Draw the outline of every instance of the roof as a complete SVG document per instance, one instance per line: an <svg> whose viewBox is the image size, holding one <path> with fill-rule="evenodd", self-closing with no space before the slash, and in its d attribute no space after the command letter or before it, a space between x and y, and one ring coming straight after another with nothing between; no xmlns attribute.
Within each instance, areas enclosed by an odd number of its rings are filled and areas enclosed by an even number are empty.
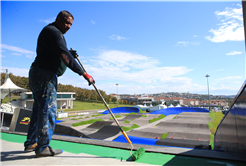
<svg viewBox="0 0 246 166"><path fill-rule="evenodd" d="M6 96L15 92L24 92L29 90L25 89L24 89L15 85L11 80L12 79L8 78L7 79L3 85L1 87L0 85L1 93L1 99L4 99Z"/></svg>

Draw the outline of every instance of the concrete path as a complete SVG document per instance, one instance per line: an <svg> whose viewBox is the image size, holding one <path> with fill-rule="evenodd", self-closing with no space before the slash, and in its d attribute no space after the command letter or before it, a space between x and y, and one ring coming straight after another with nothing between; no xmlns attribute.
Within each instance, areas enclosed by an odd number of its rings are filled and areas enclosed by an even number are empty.
<svg viewBox="0 0 246 166"><path fill-rule="evenodd" d="M1 164L2 166L13 165L22 165L24 166L29 165L33 166L38 165L44 165L46 166L53 165L51 166L58 165L56 166L65 165L112 165L116 166L117 165L141 165L146 166L150 164L147 164L140 163L125 161L126 160L114 159L105 157L101 157L83 153L77 154L67 152L63 152L62 154L56 156L50 157L42 157L36 158L34 152L29 152L27 153L23 151L23 144L19 143L15 143L2 140L1 141L2 146L1 149Z"/></svg>

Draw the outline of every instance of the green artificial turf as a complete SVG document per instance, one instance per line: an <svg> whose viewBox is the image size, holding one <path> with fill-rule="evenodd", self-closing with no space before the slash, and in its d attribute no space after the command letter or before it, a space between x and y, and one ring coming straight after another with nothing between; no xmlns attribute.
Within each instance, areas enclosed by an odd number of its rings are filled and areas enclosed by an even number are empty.
<svg viewBox="0 0 246 166"><path fill-rule="evenodd" d="M165 139L168 135L168 133L163 133L160 139Z"/></svg>
<svg viewBox="0 0 246 166"><path fill-rule="evenodd" d="M133 129L136 128L141 127L135 124L134 124L130 127L121 126L123 127L121 128L125 131L128 131Z"/></svg>
<svg viewBox="0 0 246 166"><path fill-rule="evenodd" d="M243 162L232 161L226 160L220 160L205 158L194 157L182 156L167 154L149 152L145 152L140 158L135 161L137 163L141 163L153 165L177 166L196 165L209 166L213 165L214 166L220 166L224 165L237 166L243 166L246 164ZM130 163L131 162L130 151L125 149L113 148L95 145L86 144L70 142L55 140L51 140L50 146L55 149L63 149L63 151L75 154L83 153L92 155L100 157L107 158L115 159L119 160L119 164L123 160ZM26 136L6 133L1 133L1 139L10 142L20 143L24 144L26 140ZM62 154L61 153L60 157L69 157ZM93 160L97 160L97 157L91 159ZM70 155L71 159L74 156ZM17 160L14 157L13 160ZM34 160L36 159L31 159Z"/></svg>
<svg viewBox="0 0 246 166"><path fill-rule="evenodd" d="M80 118L73 118L70 120L78 120Z"/></svg>
<svg viewBox="0 0 246 166"><path fill-rule="evenodd" d="M118 118L123 117L119 115L115 115L115 118ZM114 117L109 117L110 120L114 119L112 118Z"/></svg>
<svg viewBox="0 0 246 166"><path fill-rule="evenodd" d="M163 117L167 117L166 116L162 114L157 118L156 118L149 120L149 123L152 123L159 120L165 118Z"/></svg>
<svg viewBox="0 0 246 166"><path fill-rule="evenodd" d="M210 137L210 143L212 151L214 148L214 135L220 122L224 115L222 112L210 112L209 114L212 121L210 122L209 120L208 125L208 126L211 132Z"/></svg>
<svg viewBox="0 0 246 166"><path fill-rule="evenodd" d="M125 114L125 116L132 115L136 115L138 113L131 112L133 113Z"/></svg>
<svg viewBox="0 0 246 166"><path fill-rule="evenodd" d="M103 114L100 114L96 115L92 115L92 117L103 116L105 115Z"/></svg>
<svg viewBox="0 0 246 166"><path fill-rule="evenodd" d="M102 119L90 119L92 120L78 122L77 123L73 123L72 126L73 127L84 125L89 124L91 124L97 121L105 121Z"/></svg>

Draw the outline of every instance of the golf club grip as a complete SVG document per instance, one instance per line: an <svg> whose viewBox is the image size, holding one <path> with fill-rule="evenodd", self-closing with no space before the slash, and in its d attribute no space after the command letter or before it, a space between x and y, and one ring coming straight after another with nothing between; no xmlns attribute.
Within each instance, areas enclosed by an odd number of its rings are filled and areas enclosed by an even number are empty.
<svg viewBox="0 0 246 166"><path fill-rule="evenodd" d="M126 131L122 131L122 133L127 141L128 141L129 144L133 144L132 143L129 138L125 132Z"/></svg>

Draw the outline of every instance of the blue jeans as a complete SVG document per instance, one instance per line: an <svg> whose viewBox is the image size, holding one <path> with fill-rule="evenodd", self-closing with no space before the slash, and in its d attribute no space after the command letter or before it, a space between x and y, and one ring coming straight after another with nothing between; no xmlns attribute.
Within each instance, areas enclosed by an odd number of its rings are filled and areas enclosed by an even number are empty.
<svg viewBox="0 0 246 166"><path fill-rule="evenodd" d="M32 114L26 142L24 144L25 147L29 147L33 145L36 141L38 145L35 149L35 153L38 154L45 148L49 146L54 130L56 121L57 101L56 102L57 94L57 75L52 72L48 71L38 68L31 67L29 74L29 86L33 94L34 101Z"/></svg>

